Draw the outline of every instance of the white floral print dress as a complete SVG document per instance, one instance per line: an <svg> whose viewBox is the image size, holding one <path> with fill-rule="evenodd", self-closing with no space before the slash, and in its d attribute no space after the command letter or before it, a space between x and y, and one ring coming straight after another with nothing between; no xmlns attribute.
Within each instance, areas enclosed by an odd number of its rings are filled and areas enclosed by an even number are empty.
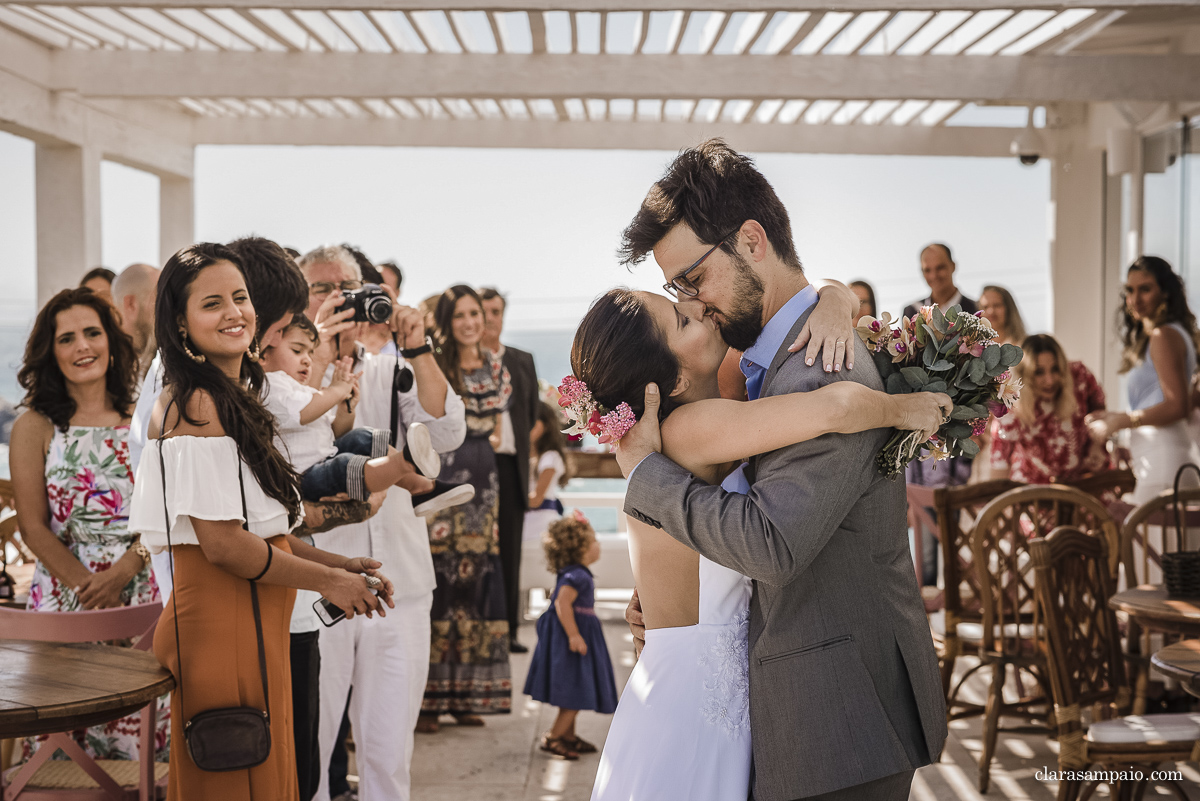
<svg viewBox="0 0 1200 801"><path fill-rule="evenodd" d="M129 462L128 426L104 427L72 426L65 432L56 428L45 460L45 471L50 529L81 563L92 572L108 569L131 547L135 539L127 530L129 504L133 488L133 470ZM137 714L75 733L75 737L93 757L104 759L137 759L139 718ZM73 589L49 573L40 562L36 565L29 596L28 609L41 612L62 612L83 611L83 606ZM127 586L121 598L126 605L149 603L159 600L159 592L148 564ZM165 758L169 725L169 708L160 703L155 748ZM26 760L37 750L36 738L25 739L23 753Z"/></svg>

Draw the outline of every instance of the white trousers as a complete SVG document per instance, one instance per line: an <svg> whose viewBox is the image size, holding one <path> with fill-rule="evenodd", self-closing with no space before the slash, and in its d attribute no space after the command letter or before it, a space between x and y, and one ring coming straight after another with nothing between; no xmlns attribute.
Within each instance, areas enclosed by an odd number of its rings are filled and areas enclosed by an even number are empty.
<svg viewBox="0 0 1200 801"><path fill-rule="evenodd" d="M314 801L330 801L328 767L349 691L353 687L349 715L353 732L361 801L409 801L414 733L428 676L430 648L430 613L433 595L429 594L397 600L395 609L389 609L386 618L367 619L361 615L322 630L320 638L321 665L319 742L321 765L320 785Z"/></svg>

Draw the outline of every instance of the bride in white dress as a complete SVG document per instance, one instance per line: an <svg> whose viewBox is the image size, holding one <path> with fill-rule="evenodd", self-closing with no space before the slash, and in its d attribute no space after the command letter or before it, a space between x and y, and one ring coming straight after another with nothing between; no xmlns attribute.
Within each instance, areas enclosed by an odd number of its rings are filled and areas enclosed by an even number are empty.
<svg viewBox="0 0 1200 801"><path fill-rule="evenodd" d="M592 795L593 801L641 801L645 799L686 798L690 801L743 801L749 792L751 751L748 699L747 622L752 583L745 577L703 558L657 528L629 520L630 556L646 626L646 645L624 691L607 738ZM647 383L661 387L663 452L709 484L720 482L728 491L749 491L739 466L747 457L831 433L852 433L882 426L934 433L951 407L948 396L923 393L893 397L846 380L809 393L776 396L748 402L721 399L716 375L729 350L698 304L674 304L661 295L618 289L599 298L582 321L572 348L572 367L599 405L610 410L625 401L640 416ZM858 299L840 284L827 287L798 342L806 341L811 327L814 342L851 337L850 317Z"/></svg>

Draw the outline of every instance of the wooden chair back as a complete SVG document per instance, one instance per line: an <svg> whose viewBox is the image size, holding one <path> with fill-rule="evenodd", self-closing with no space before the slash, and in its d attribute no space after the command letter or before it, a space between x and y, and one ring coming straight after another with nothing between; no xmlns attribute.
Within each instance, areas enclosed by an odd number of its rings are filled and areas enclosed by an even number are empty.
<svg viewBox="0 0 1200 801"><path fill-rule="evenodd" d="M1034 592L1032 566L1028 548L1031 540L1043 537L1058 526L1074 526L1106 541L1109 574L1115 578L1118 573L1119 536L1117 526L1106 508L1096 497L1064 485L1031 485L1008 491L991 501L980 513L971 538L974 566L983 608L982 648L985 652L1018 657L1038 657L1042 648L1039 642L1040 618Z"/></svg>
<svg viewBox="0 0 1200 801"><path fill-rule="evenodd" d="M1042 538L1031 540L1029 548L1034 570L1037 602L1045 628L1049 679L1058 722L1060 747L1083 740L1079 709L1090 705L1111 704L1123 710L1130 698L1120 646L1120 636L1115 614L1107 604L1115 588L1115 581L1110 569L1111 561L1106 540L1074 527L1061 526ZM1069 747L1062 747L1061 761L1069 766L1074 762Z"/></svg>
<svg viewBox="0 0 1200 801"><path fill-rule="evenodd" d="M69 612L39 612L0 607L0 639L12 639L70 643L121 640L141 637L136 646L139 650L149 650L153 641L153 635L163 606L157 602L109 609Z"/></svg>
<svg viewBox="0 0 1200 801"><path fill-rule="evenodd" d="M1175 538L1174 490L1166 490L1158 496L1132 510L1125 519L1122 528L1122 562L1125 566L1127 587L1132 587L1141 584L1162 584L1161 558L1164 551L1173 552L1179 547ZM1181 523L1185 532L1200 528L1200 489L1180 489Z"/></svg>

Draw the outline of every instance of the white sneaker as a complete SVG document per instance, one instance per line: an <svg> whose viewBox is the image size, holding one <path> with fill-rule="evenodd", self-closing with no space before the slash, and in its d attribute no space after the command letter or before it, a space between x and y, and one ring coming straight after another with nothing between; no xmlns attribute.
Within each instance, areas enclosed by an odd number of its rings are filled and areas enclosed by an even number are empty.
<svg viewBox="0 0 1200 801"><path fill-rule="evenodd" d="M441 510L465 503L473 499L475 495L475 488L470 483L456 484L451 484L435 480L435 488L429 492L413 496L414 513L418 516L425 516Z"/></svg>
<svg viewBox="0 0 1200 801"><path fill-rule="evenodd" d="M412 463L419 473L428 478L437 478L441 469L440 457L433 447L428 429L424 424L417 422L410 425L407 430L406 444L403 453L405 459Z"/></svg>

